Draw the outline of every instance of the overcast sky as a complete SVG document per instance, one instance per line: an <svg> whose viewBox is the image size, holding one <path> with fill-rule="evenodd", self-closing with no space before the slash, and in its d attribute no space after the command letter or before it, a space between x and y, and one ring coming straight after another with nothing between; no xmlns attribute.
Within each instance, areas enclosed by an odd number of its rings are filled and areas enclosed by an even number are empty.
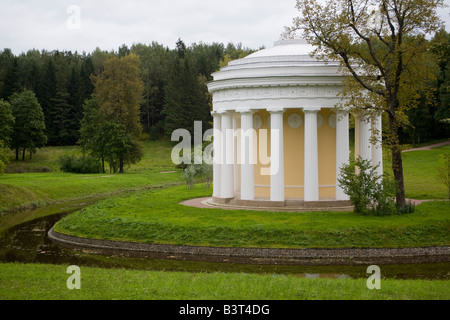
<svg viewBox="0 0 450 320"><path fill-rule="evenodd" d="M84 51L91 52L97 47L106 50L117 50L122 43L130 46L134 43L150 43L154 41L172 48L179 37L188 45L201 42L241 43L246 47L256 49L262 46L271 47L284 30L284 26L291 26L292 18L298 15L295 5L296 0L0 0L0 49L9 48L16 54L32 49ZM450 32L450 9L446 8L439 13L446 24L446 30Z"/></svg>

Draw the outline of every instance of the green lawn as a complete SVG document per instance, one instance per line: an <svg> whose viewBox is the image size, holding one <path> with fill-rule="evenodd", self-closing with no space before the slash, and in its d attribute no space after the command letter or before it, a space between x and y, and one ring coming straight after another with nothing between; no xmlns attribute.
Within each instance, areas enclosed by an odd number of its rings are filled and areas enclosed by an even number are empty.
<svg viewBox="0 0 450 320"><path fill-rule="evenodd" d="M440 155L444 153L450 153L450 145L438 148L432 148L431 150L415 151L406 152L402 154L406 196L413 199L444 199L448 196L448 192L442 183L438 182L437 175L437 166Z"/></svg>
<svg viewBox="0 0 450 320"><path fill-rule="evenodd" d="M211 195L211 190L206 190L198 185L189 191L185 186L180 186L143 192L138 195L129 195L119 198L112 198L98 203L66 217L56 224L55 230L63 233L91 238L125 240L139 242L240 247L282 247L297 248L320 247L406 247L443 245L450 245L450 218L448 214L450 206L448 202L430 202L417 206L415 214L395 215L386 217L364 216L351 212L270 212L239 210L226 210L211 208L199 209L182 205L178 203L186 199Z"/></svg>
<svg viewBox="0 0 450 320"><path fill-rule="evenodd" d="M312 247L407 247L441 245L450 245L449 204L444 202L425 203L417 207L415 213L401 216L376 217L360 216L351 212L321 212L287 213L240 211L230 211L218 209L199 209L183 206L177 203L185 199L210 195L211 191L198 186L188 191L185 186L146 190L153 186L181 183L180 172L160 173L175 170L170 158L172 142L145 142L145 155L142 161L128 168L125 174L78 175L59 172L56 157L64 153L81 154L78 147L43 148L31 160L10 164L11 168L20 165L25 167L17 170L31 171L37 167L49 167L54 171L47 173L6 174L0 177L0 208L8 209L60 202L68 203L75 200L110 195L115 196L66 217L55 227L59 231L76 235L110 239L123 239L135 241L199 245L252 246L303 248ZM305 299L378 299L382 300L395 299L450 299L449 280L404 280L382 279L382 290L368 290L365 279L305 279L292 275L266 275L235 273L196 273L105 269L82 267L82 290L70 290L66 288L67 266L37 264L0 264L0 299L58 299L222 299L226 300ZM441 199L445 193L444 187L439 186L435 177L435 168L439 155L449 151L449 146L429 151L415 151L404 154L406 192L408 197L422 199ZM8 215L21 221L29 218L27 212L18 212ZM54 211L43 208L33 213L33 217L58 211L56 205ZM128 190L141 190L137 193L117 197ZM0 218L0 230L7 228ZM385 160L385 168L390 164Z"/></svg>
<svg viewBox="0 0 450 320"><path fill-rule="evenodd" d="M18 208L26 208L40 206L58 201L68 201L76 199L103 196L109 194L119 194L128 190L143 189L154 186L161 186L182 182L180 170L175 168L170 159L171 145L170 141L149 141L144 144L145 148L143 159L138 163L129 167L124 174L80 174L64 173L59 171L57 160L59 156L65 153L72 154L81 154L79 147L52 147L44 148L37 153L33 160L13 162L8 166L14 167L21 165L26 167L25 171L38 167L51 167L53 171L44 173L7 174L0 176L0 212ZM168 171L176 171L166 173Z"/></svg>
<svg viewBox="0 0 450 320"><path fill-rule="evenodd" d="M111 300L115 299L158 300L263 300L303 300L307 299L340 300L450 300L449 280L407 280L381 279L381 290L369 290L366 285L367 278L355 279L310 279L300 278L293 275L266 275L235 273L196 273L147 271L116 269L105 269L81 267L81 289L69 290L65 284L70 275L66 273L68 266L33 264L0 264L0 300Z"/></svg>
<svg viewBox="0 0 450 320"><path fill-rule="evenodd" d="M80 146L61 146L55 147L49 146L38 150L36 154L33 155L32 159L29 159L29 154L27 154L24 161L20 160L15 162L15 155L12 151L10 157L10 162L6 168L6 172L13 173L20 172L18 173L40 172L39 168L47 168L53 172L59 170L60 165L58 161L59 157L66 155L82 156L82 152ZM131 171L151 169L156 170L173 170L173 165L170 156L174 143L168 140L162 140L160 141L147 141L143 142L144 155L140 162L129 166L126 170Z"/></svg>

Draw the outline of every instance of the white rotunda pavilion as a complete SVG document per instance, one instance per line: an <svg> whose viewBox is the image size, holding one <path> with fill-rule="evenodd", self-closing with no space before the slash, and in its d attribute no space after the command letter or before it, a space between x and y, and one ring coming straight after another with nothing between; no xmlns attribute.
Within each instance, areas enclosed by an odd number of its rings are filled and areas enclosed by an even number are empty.
<svg viewBox="0 0 450 320"><path fill-rule="evenodd" d="M326 63L309 56L314 48L301 39L277 41L273 47L256 52L242 59L233 61L214 74L208 88L213 97L214 141L214 170L212 202L216 204L232 204L244 206L323 208L349 206L349 200L338 184L339 168L349 162L349 113L336 114L335 107L340 101L338 94L342 87L343 75L339 73L339 63ZM381 132L381 117L373 121L361 118L355 118L355 153L382 168L382 150L379 143L375 144L371 138L373 125L378 129L373 132Z"/></svg>

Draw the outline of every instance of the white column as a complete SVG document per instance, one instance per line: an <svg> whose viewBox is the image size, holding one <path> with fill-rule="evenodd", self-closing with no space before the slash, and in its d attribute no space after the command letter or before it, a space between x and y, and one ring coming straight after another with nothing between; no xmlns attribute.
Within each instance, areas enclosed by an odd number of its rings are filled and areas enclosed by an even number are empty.
<svg viewBox="0 0 450 320"><path fill-rule="evenodd" d="M213 146L213 154L214 158L213 159L213 197L219 198L221 195L220 191L221 181L220 176L221 178L221 165L223 162L221 158L222 151L221 142L222 138L221 131L221 116L216 112L212 112L213 120L213 131L214 135Z"/></svg>
<svg viewBox="0 0 450 320"><path fill-rule="evenodd" d="M232 123L232 116L231 112L222 112L221 115L222 144L222 156L223 162L221 166L221 175L220 198L229 199L234 197L234 174L233 170L234 166L234 137Z"/></svg>
<svg viewBox="0 0 450 320"><path fill-rule="evenodd" d="M358 130L358 153L356 157L360 156L364 160L372 161L371 127L371 121L362 115L359 115L355 118L359 125Z"/></svg>
<svg viewBox="0 0 450 320"><path fill-rule="evenodd" d="M382 118L381 114L376 116L375 116L372 122L372 133L374 137L375 138L371 147L372 147L372 165L375 166L379 166L377 170L377 174L380 176L384 175L383 174L383 166L382 143Z"/></svg>
<svg viewBox="0 0 450 320"><path fill-rule="evenodd" d="M254 183L254 134L255 132L253 128L253 114L250 110L241 111L241 141L240 145L241 149L241 191L241 200L255 200Z"/></svg>
<svg viewBox="0 0 450 320"><path fill-rule="evenodd" d="M239 118L237 113L234 113L233 118L232 116L233 126L234 137L233 135L234 142L233 140L234 146L233 144L234 152L234 162L233 166L234 178L234 194L236 195L239 193L240 189L240 176L239 171L240 167L239 163L241 162L239 161L240 155L240 131L239 129L241 125L240 124L240 118Z"/></svg>
<svg viewBox="0 0 450 320"><path fill-rule="evenodd" d="M339 186L339 182L337 180L340 176L340 168L345 165L348 165L350 152L349 145L349 114L346 112L338 112L336 115L336 200L349 200L349 196L344 193L343 189Z"/></svg>
<svg viewBox="0 0 450 320"><path fill-rule="evenodd" d="M317 124L317 114L320 109L304 108L305 120L305 134L304 153L305 157L304 166L304 201L319 201L318 169L318 153Z"/></svg>
<svg viewBox="0 0 450 320"><path fill-rule="evenodd" d="M271 171L270 180L270 201L285 201L284 170L284 146L283 123L283 117L284 109L268 109L271 115L270 119L271 145L271 164L270 173Z"/></svg>

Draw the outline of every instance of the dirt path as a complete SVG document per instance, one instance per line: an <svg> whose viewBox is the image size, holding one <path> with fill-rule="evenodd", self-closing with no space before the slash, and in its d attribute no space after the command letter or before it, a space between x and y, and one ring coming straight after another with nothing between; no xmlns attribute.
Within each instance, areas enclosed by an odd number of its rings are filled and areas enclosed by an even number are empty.
<svg viewBox="0 0 450 320"><path fill-rule="evenodd" d="M443 142L431 145L418 148L415 148L401 151L404 152L416 151L423 150L430 150L431 148L440 147L450 144L450 140L448 140Z"/></svg>

